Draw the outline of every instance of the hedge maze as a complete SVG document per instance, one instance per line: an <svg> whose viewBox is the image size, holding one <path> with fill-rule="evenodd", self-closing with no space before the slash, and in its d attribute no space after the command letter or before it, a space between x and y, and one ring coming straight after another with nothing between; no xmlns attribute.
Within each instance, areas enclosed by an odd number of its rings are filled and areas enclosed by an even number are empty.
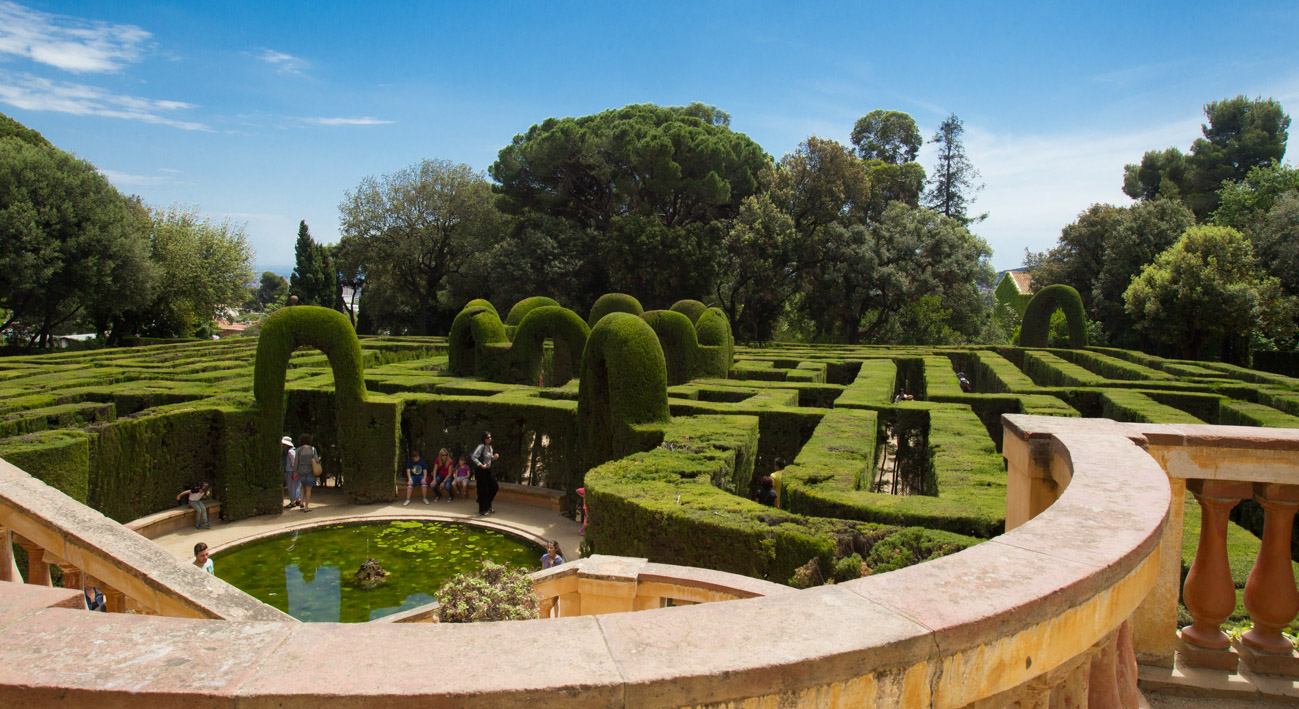
<svg viewBox="0 0 1299 709"><path fill-rule="evenodd" d="M575 489L585 486L590 519L586 551L722 569L800 586L884 571L962 549L1003 531L1005 499L1000 416L1008 412L1125 420L1299 427L1299 380L1217 363L1171 360L1114 349L868 347L780 345L735 348L725 315L694 300L647 312L629 295L603 297L586 319L545 297L522 300L502 320L493 304L475 300L458 315L448 338L356 338L337 312L307 307L286 308L267 319L260 337L0 359L0 456L121 522L170 507L176 491L196 480L212 481L229 517L280 513L279 435L309 432L316 439L328 477L358 503L392 499L396 469L410 450L467 452L485 429L495 434L501 479L565 490L569 510L578 506ZM753 502L758 478L772 473L778 456L790 464L780 475L780 509ZM974 390L963 392L955 374L964 371ZM903 389L915 400L896 400Z"/></svg>

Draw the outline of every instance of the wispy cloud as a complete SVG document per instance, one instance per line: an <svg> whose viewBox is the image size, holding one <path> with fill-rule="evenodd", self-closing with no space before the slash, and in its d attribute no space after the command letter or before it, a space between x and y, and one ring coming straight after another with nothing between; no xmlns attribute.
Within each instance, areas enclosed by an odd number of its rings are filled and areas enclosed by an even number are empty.
<svg viewBox="0 0 1299 709"><path fill-rule="evenodd" d="M10 2L0 1L0 54L16 55L66 71L78 73L114 72L126 65L137 61L148 47L151 34L138 26L117 24L46 13Z"/></svg>
<svg viewBox="0 0 1299 709"><path fill-rule="evenodd" d="M972 228L994 248L994 263L1000 268L1019 266L1025 248L1040 252L1054 246L1061 230L1093 203L1131 204L1131 200L1121 191L1124 164L1138 162L1145 151L1176 145L1184 150L1200 132L1200 117L1195 115L1152 128L1129 131L1083 131L1072 133L1022 135L991 131L968 123L965 144L971 162L980 170L985 189L978 194L972 213L989 212L990 218ZM927 143L919 160L927 167L935 163L934 146Z"/></svg>
<svg viewBox="0 0 1299 709"><path fill-rule="evenodd" d="M275 67L278 73L296 75L302 75L311 65L304 59L288 54L269 49L265 49L259 58Z"/></svg>
<svg viewBox="0 0 1299 709"><path fill-rule="evenodd" d="M118 118L174 127L186 130L211 131L210 127L202 123L171 117L167 115L195 108L193 104L178 101L156 100L112 93L99 87L66 82L59 82L26 74L12 74L0 71L0 102L28 110L57 112Z"/></svg>
<svg viewBox="0 0 1299 709"><path fill-rule="evenodd" d="M309 123L328 126L360 126L393 124L396 121L390 120L385 120L369 117L315 117L304 119Z"/></svg>
<svg viewBox="0 0 1299 709"><path fill-rule="evenodd" d="M107 169L98 170L116 186L154 186L164 184L171 184L176 182L174 177L167 175L138 175ZM179 171L160 169L160 172L175 173Z"/></svg>

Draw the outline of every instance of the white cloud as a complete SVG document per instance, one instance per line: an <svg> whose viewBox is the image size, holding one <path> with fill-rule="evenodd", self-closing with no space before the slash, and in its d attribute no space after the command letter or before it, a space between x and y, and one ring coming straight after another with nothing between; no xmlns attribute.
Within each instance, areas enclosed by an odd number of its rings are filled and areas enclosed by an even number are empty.
<svg viewBox="0 0 1299 709"><path fill-rule="evenodd" d="M1154 128L1124 132L1087 131L1069 134L1020 135L994 132L966 124L965 146L971 162L979 170L985 187L971 207L971 213L989 212L988 219L972 228L994 248L993 263L1000 268L1019 266L1025 248L1040 252L1054 246L1062 229L1093 203L1131 204L1131 200L1121 191L1124 165L1137 162L1145 151L1175 146L1185 150L1200 133L1201 116L1195 115ZM934 164L934 146L927 144L919 160L926 166Z"/></svg>
<svg viewBox="0 0 1299 709"><path fill-rule="evenodd" d="M98 170L116 186L153 186L162 184L172 181L168 177L160 175L136 175L108 169L102 169Z"/></svg>
<svg viewBox="0 0 1299 709"><path fill-rule="evenodd" d="M306 69L310 68L310 64L303 59L295 56L269 49L265 49L259 58L264 61L276 67L278 73L284 74L301 75Z"/></svg>
<svg viewBox="0 0 1299 709"><path fill-rule="evenodd" d="M193 104L177 101L162 101L111 93L99 87L51 80L26 74L12 74L0 71L0 102L28 110L61 112L77 115L91 115L126 119L190 130L211 131L210 127L202 123L174 118L165 115L196 108Z"/></svg>
<svg viewBox="0 0 1299 709"><path fill-rule="evenodd" d="M138 26L115 24L41 12L10 2L0 1L0 53L19 56L66 71L77 73L117 71L127 64L138 61L149 44L151 34Z"/></svg>
<svg viewBox="0 0 1299 709"><path fill-rule="evenodd" d="M356 117L352 118L342 117L317 117L304 119L308 122L320 125L333 126L345 125L352 126L393 124L395 121L389 120L385 120L369 117Z"/></svg>

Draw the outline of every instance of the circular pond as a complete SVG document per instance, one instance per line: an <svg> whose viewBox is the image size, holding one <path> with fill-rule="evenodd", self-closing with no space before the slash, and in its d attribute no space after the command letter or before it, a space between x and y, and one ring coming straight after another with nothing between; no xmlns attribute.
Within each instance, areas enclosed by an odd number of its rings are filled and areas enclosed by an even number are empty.
<svg viewBox="0 0 1299 709"><path fill-rule="evenodd" d="M448 579L457 574L475 571L485 559L537 570L544 550L533 542L493 529L449 522L402 520L353 524L332 524L270 537L237 546L213 556L217 577L304 622L365 622L430 603L434 592ZM375 558L388 573L386 581L368 590L353 580L356 573L367 559Z"/></svg>

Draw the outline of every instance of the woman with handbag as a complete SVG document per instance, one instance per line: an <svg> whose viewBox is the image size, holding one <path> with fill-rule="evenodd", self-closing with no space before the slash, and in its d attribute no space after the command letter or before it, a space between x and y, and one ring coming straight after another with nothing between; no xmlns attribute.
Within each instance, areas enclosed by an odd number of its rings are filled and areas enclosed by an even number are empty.
<svg viewBox="0 0 1299 709"><path fill-rule="evenodd" d="M317 478L322 472L322 467L317 452L312 446L312 435L304 433L299 436L297 441L298 445L295 455L297 475L302 487L302 512L309 512L312 488L316 485Z"/></svg>
<svg viewBox="0 0 1299 709"><path fill-rule="evenodd" d="M477 496L480 517L495 513L492 504L499 487L494 477L491 467L493 462L499 458L499 454L494 453L491 445L492 441L492 436L490 432L483 432L482 437L482 442L475 450L471 457L471 462L474 467Z"/></svg>

